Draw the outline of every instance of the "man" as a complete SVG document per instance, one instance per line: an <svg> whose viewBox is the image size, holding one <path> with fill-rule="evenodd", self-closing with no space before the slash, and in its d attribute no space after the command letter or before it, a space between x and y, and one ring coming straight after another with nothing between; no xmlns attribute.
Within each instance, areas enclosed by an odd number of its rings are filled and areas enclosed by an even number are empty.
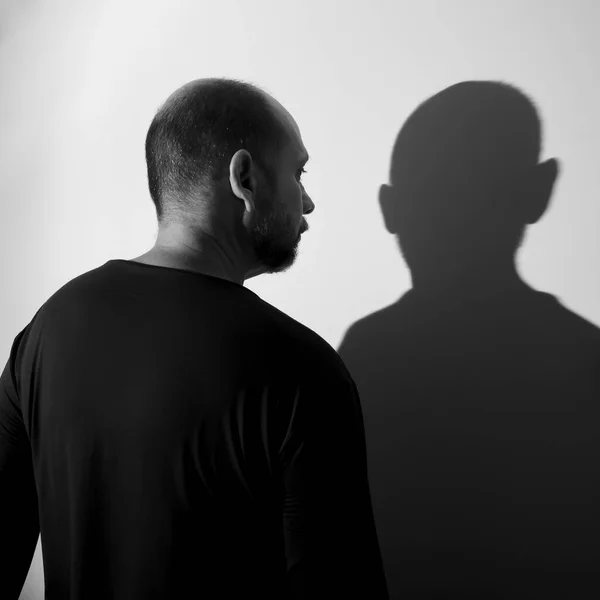
<svg viewBox="0 0 600 600"><path fill-rule="evenodd" d="M251 85L226 79L192 81L174 93L155 116L146 139L149 186L159 220L158 239L152 250L132 260L113 260L70 281L47 301L15 340L0 386L0 482L2 494L2 599L18 598L41 530L47 600L206 598L388 598L373 518L367 476L362 410L354 383L334 350L317 335L269 305L242 285L248 277L285 270L293 263L301 234L309 228L303 216L315 208L302 185L301 175L308 156L294 119L277 101Z"/></svg>

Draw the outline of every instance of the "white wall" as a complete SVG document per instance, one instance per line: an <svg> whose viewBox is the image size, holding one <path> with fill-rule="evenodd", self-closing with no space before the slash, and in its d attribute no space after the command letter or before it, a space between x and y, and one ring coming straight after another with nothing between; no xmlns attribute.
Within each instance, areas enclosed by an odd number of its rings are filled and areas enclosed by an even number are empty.
<svg viewBox="0 0 600 600"><path fill-rule="evenodd" d="M311 157L305 183L316 205L296 266L286 274L250 280L249 287L338 346L347 327L359 318L391 302L410 287L410 279L393 239L385 232L377 201L378 185L387 181L390 152L399 128L419 102L447 86L465 79L499 79L519 85L538 103L545 123L544 157L558 156L562 171L549 213L530 231L520 257L521 272L533 286L556 294L565 304L593 322L600 323L599 244L596 232L600 221L598 156L600 89L600 3L595 0L339 0L306 0L302 3L283 0L103 0L5 0L0 6L0 277L0 357L7 358L13 338L46 299L66 281L113 258L133 258L153 245L156 231L154 211L146 187L143 138L156 109L173 90L186 81L205 76L230 76L258 83L287 106L298 121ZM22 598L43 598L43 572L39 545Z"/></svg>

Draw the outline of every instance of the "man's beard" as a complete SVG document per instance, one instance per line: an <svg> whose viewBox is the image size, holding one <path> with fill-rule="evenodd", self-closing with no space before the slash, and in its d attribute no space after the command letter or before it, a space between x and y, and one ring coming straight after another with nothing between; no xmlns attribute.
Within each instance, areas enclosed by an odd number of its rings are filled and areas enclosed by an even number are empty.
<svg viewBox="0 0 600 600"><path fill-rule="evenodd" d="M265 212L260 216L258 221L252 230L252 241L254 252L259 263L266 268L266 273L281 273L290 268L297 258L298 247L300 240L300 234L295 235L295 228L289 214L269 206L264 208ZM304 220L299 233L308 230L308 224Z"/></svg>

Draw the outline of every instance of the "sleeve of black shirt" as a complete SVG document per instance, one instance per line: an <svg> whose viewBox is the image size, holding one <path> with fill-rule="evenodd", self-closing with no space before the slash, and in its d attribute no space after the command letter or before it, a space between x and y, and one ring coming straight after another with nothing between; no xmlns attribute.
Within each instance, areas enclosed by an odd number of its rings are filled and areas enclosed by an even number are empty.
<svg viewBox="0 0 600 600"><path fill-rule="evenodd" d="M32 460L31 446L24 422L17 390L15 362L18 345L25 329L15 339L9 359L0 378L0 574L0 597L4 600L18 600L28 573L35 550L40 531L39 526L38 505Z"/></svg>
<svg viewBox="0 0 600 600"><path fill-rule="evenodd" d="M322 373L313 375L312 381L298 387L286 436L280 449L280 458L283 474L285 495L283 516L288 575L292 598L296 600L345 598L377 600L389 598L374 520L368 480L363 416L357 389L350 377Z"/></svg>

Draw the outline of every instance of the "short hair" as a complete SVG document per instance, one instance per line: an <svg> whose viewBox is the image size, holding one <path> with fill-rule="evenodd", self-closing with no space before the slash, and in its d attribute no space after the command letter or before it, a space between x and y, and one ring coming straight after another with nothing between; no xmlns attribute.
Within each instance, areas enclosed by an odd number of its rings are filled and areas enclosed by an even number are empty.
<svg viewBox="0 0 600 600"><path fill-rule="evenodd" d="M277 117L265 92L250 83L224 78L214 78L189 82L171 95L155 115L147 133L145 147L149 190L154 203L159 223L178 219L187 214L193 206L189 193L196 188L210 193L217 181L226 174L232 155L240 149L247 149L272 183L274 177L268 158L284 143L287 134Z"/></svg>

